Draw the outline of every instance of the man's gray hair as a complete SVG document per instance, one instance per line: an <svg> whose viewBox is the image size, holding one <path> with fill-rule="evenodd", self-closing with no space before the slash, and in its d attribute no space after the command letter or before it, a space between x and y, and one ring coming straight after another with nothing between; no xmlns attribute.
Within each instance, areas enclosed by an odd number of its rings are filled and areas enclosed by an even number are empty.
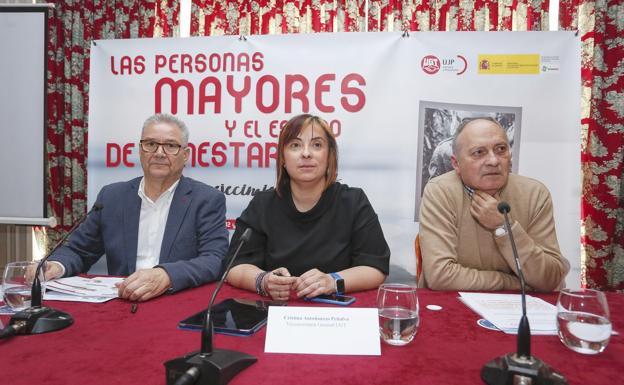
<svg viewBox="0 0 624 385"><path fill-rule="evenodd" d="M478 117L467 118L463 119L460 124L457 128L453 136L452 143L452 150L454 155L457 155L457 140L459 136L465 127L470 123L476 120L484 120L492 122L499 126L502 130L506 132L506 131L498 121L490 116L482 116Z"/></svg>
<svg viewBox="0 0 624 385"><path fill-rule="evenodd" d="M154 114L145 120L142 129L141 136L143 136L145 129L150 126L156 124L162 123L171 124L178 127L182 134L182 145L186 146L188 144L189 136L189 131L187 127L183 121L176 117L168 114Z"/></svg>

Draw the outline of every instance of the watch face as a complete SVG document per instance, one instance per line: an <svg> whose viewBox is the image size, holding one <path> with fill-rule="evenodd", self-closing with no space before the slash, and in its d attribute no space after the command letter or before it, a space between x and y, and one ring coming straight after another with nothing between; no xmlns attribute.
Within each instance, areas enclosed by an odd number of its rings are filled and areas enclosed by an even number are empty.
<svg viewBox="0 0 624 385"><path fill-rule="evenodd" d="M337 293L340 294L344 293L345 290L344 279L339 279L337 280L336 281Z"/></svg>
<svg viewBox="0 0 624 385"><path fill-rule="evenodd" d="M500 227L495 229L495 235L497 236L501 236L506 234L506 230L503 228Z"/></svg>

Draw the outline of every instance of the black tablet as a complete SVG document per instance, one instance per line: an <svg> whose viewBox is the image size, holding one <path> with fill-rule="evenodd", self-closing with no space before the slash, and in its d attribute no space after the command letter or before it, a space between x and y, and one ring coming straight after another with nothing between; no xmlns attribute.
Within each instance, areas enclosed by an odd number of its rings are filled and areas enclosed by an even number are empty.
<svg viewBox="0 0 624 385"><path fill-rule="evenodd" d="M250 335L254 333L266 324L269 306L284 306L285 302L242 299L237 299L229 298L213 306L212 315L214 332L223 334L236 335ZM179 322L178 327L184 329L197 330L201 330L205 316L206 309Z"/></svg>

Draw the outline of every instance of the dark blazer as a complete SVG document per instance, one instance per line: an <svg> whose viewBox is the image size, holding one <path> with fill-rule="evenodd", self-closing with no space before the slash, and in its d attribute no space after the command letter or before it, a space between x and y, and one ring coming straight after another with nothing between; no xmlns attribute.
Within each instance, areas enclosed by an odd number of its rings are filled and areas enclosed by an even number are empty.
<svg viewBox="0 0 624 385"><path fill-rule="evenodd" d="M166 270L171 280L173 291L196 286L218 279L222 268L222 262L228 246L228 233L225 226L225 196L213 188L195 180L182 176L173 196L162 241L159 266ZM71 236L67 245L58 249L50 258L63 264L66 269L66 277L86 272L102 255L106 254L108 273L115 276L127 276L135 272L141 200L138 193L141 177L129 181L110 184L102 188L96 200L103 206L101 210L92 212Z"/></svg>

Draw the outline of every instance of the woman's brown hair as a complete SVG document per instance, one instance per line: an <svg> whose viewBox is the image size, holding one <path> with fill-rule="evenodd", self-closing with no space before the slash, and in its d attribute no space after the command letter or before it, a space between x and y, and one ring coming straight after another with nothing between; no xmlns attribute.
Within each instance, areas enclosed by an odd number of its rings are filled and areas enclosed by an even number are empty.
<svg viewBox="0 0 624 385"><path fill-rule="evenodd" d="M290 177L285 169L284 152L285 146L292 140L298 137L303 129L310 125L314 128L319 126L324 132L329 146L325 188L329 187L335 182L337 177L338 155L337 145L335 137L327 122L322 118L308 114L303 114L294 117L287 122L282 129L280 134L278 143L277 174L275 189L278 196L282 198L282 192L290 184Z"/></svg>

